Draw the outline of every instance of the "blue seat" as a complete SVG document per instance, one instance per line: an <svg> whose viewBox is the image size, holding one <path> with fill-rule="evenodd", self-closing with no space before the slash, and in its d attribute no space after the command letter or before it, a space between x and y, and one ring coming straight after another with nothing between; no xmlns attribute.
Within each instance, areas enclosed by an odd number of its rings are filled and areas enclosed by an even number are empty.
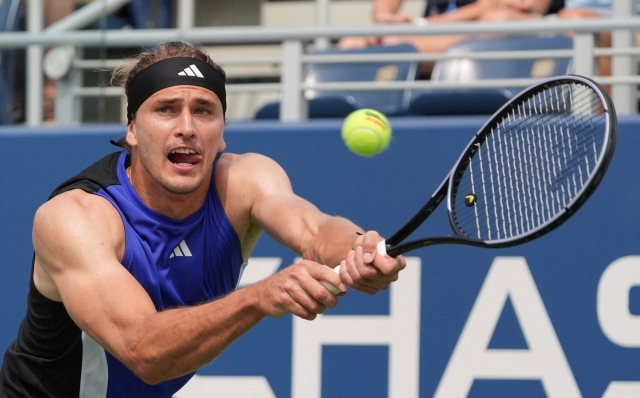
<svg viewBox="0 0 640 398"><path fill-rule="evenodd" d="M12 108L12 104L15 75L15 65L16 51L12 49L0 49L0 124L9 124L13 123ZM22 13L23 4L21 0L4 0L0 6L0 32L10 32L20 29L19 23Z"/></svg>
<svg viewBox="0 0 640 398"><path fill-rule="evenodd" d="M353 96L336 94L337 95L328 95L313 99L308 102L308 118L340 118L346 116L357 109ZM266 104L259 109L255 115L255 119L278 119L280 112L280 101L274 101Z"/></svg>
<svg viewBox="0 0 640 398"><path fill-rule="evenodd" d="M305 94L309 107L308 114L310 118L337 118L344 117L354 110L362 108L372 108L391 116L408 114L411 94L410 90L345 91L336 92L307 90ZM304 75L307 82L319 82L408 81L416 80L418 69L418 62L361 62L357 63L309 64ZM418 52L410 43L391 46L375 46L361 49L345 50L335 48L324 50L320 50L310 53L315 55L354 54L413 53ZM280 106L279 101L266 103L255 115L255 119L278 118Z"/></svg>
<svg viewBox="0 0 640 398"><path fill-rule="evenodd" d="M482 60L461 58L435 62L431 80L442 82L468 82L485 79L530 78L543 78L570 73L572 67L570 58L555 59L551 58L511 60ZM414 90L409 112L414 115L431 115L492 114L512 97L523 89L522 87L498 87L483 89ZM570 49L574 46L572 39L565 36L552 36L548 37L510 37L466 40L449 47L447 53L457 53L489 51L539 50Z"/></svg>

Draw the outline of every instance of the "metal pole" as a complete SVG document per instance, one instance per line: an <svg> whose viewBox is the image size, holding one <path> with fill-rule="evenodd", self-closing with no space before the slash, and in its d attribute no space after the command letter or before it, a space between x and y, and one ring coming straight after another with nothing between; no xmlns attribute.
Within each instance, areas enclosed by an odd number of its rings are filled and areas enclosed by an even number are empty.
<svg viewBox="0 0 640 398"><path fill-rule="evenodd" d="M83 102L82 98L76 95L75 91L83 85L83 69L72 68L68 73L57 81L57 87L55 109L55 122L59 125L70 125L82 123L82 114ZM69 48L71 58L77 58L82 56L83 48ZM104 88L97 88L102 90Z"/></svg>
<svg viewBox="0 0 640 398"><path fill-rule="evenodd" d="M317 17L316 21L318 27L322 28L330 25L330 0L315 0L316 6ZM324 37L319 37L314 40L316 49L325 49L329 47L330 43L328 38Z"/></svg>
<svg viewBox="0 0 640 398"><path fill-rule="evenodd" d="M298 40L288 40L283 42L283 58L281 76L281 81L282 87L280 109L280 121L299 121L307 118L307 103L303 96L301 88L303 75L302 55L303 47L302 42Z"/></svg>
<svg viewBox="0 0 640 398"><path fill-rule="evenodd" d="M594 38L594 34L590 33L581 33L575 35L574 40L573 70L576 74L591 78L594 74L594 60L593 53L595 41Z"/></svg>
<svg viewBox="0 0 640 398"><path fill-rule="evenodd" d="M43 54L43 46L34 44L27 47L26 58L26 121L29 126L38 126L42 124L43 106L43 72L41 67ZM39 33L42 29L44 19L43 0L30 0L28 4L27 29L31 34Z"/></svg>
<svg viewBox="0 0 640 398"><path fill-rule="evenodd" d="M177 28L181 30L186 30L190 29L194 27L195 5L195 0L178 0L177 21Z"/></svg>
<svg viewBox="0 0 640 398"><path fill-rule="evenodd" d="M538 33L542 31L549 33L567 32L572 31L578 33L607 31L614 29L640 29L640 17L616 18L614 23L611 18L589 18L563 21L559 20L536 20L511 22L507 21L499 24L486 22L466 22L439 24L420 26L409 24L396 24L363 26L291 27L268 28L257 26L225 27L196 27L188 31L182 31L178 29L110 30L104 32L94 30L32 34L27 32L14 32L0 33L0 48L22 48L31 44L39 44L48 46L62 44L70 45L81 44L86 46L106 44L111 47L126 47L157 44L170 40L184 40L209 45L227 43L239 44L244 43L280 43L286 40L313 40L320 36L336 39L346 36L384 36L466 34L499 34L504 33L515 34Z"/></svg>
<svg viewBox="0 0 640 398"><path fill-rule="evenodd" d="M612 87L612 98L616 108L616 112L621 115L636 113L638 108L637 99L635 95L636 89L634 85L616 85ZM612 57L611 75L616 76L633 76L634 58L627 55L619 55ZM636 14L635 4L635 0L615 0L613 6L613 15L614 19L626 17ZM633 46L633 36L634 32L631 30L614 30L612 33L612 46L614 49L619 48L628 48Z"/></svg>

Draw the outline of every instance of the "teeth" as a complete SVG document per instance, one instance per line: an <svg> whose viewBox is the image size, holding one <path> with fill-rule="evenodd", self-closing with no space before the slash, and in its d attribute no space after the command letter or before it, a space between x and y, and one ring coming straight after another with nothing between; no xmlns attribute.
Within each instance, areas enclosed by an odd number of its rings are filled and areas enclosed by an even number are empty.
<svg viewBox="0 0 640 398"><path fill-rule="evenodd" d="M193 165L190 163L176 163L177 167L178 166L184 167L191 166Z"/></svg>
<svg viewBox="0 0 640 398"><path fill-rule="evenodd" d="M174 150L170 153L174 153L191 154L195 154L196 152L194 150L186 148L179 148Z"/></svg>

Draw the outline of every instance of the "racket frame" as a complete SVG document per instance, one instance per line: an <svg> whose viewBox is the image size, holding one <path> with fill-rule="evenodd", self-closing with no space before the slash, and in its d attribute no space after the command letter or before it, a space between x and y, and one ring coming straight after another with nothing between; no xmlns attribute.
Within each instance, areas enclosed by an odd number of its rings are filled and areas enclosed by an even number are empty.
<svg viewBox="0 0 640 398"><path fill-rule="evenodd" d="M475 134L447 176L431 197L415 215L392 236L378 244L378 253L394 257L403 253L420 248L441 244L462 244L486 248L500 248L518 245L535 239L558 227L580 208L598 186L608 167L614 150L617 133L616 113L612 102L602 86L588 78L576 75L567 75L550 78L525 89L501 107ZM491 134L491 126L510 113L516 105L522 103L522 99L532 96L551 87L568 83L577 83L591 87L600 98L605 118L605 129L608 133L592 177L567 207L542 225L525 234L512 238L486 241L469 237L457 227L454 217L454 195L458 182L456 178L462 175L474 154ZM431 237L400 243L419 227L436 209L446 196L447 208L450 224L454 232L453 235Z"/></svg>

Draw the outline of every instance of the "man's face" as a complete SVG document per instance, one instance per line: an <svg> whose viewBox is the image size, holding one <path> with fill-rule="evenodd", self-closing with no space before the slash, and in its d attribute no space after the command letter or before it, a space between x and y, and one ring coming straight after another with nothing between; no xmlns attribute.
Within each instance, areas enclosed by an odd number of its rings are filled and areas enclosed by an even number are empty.
<svg viewBox="0 0 640 398"><path fill-rule="evenodd" d="M141 164L146 172L142 172L150 177L164 189L175 194L186 194L196 191L205 179L210 177L213 162L218 151L223 150L226 146L223 139L224 117L221 102L215 93L202 87L183 85L163 89L150 96L139 108L134 119L128 126L127 141L131 146L133 162Z"/></svg>

